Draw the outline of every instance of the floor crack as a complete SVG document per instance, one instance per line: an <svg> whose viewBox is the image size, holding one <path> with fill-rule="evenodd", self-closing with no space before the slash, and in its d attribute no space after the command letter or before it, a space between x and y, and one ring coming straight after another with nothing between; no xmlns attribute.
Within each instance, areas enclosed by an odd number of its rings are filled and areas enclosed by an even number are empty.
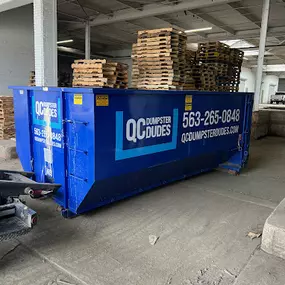
<svg viewBox="0 0 285 285"><path fill-rule="evenodd" d="M12 248L12 249L7 252L2 256L1 255L0 261L1 261L7 256L16 250L21 244L19 243Z"/></svg>

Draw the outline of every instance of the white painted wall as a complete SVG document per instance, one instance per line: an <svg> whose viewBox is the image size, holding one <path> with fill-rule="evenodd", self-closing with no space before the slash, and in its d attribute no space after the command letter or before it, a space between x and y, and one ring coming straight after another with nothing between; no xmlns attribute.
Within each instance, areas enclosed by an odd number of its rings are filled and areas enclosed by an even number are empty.
<svg viewBox="0 0 285 285"><path fill-rule="evenodd" d="M28 5L0 13L0 91L0 95L12 94L12 91L7 89L9 85L28 85L29 81L29 75L30 71L34 70L34 54L33 31L33 9L32 5Z"/></svg>
<svg viewBox="0 0 285 285"><path fill-rule="evenodd" d="M242 68L240 77L241 81L240 88L240 92L254 92L255 86L255 74L253 70L249 68L243 67ZM245 90L242 90L243 89Z"/></svg>
<svg viewBox="0 0 285 285"><path fill-rule="evenodd" d="M261 90L260 99L260 103L265 104L269 103L270 101L270 96L273 95L268 93L276 92L278 89L279 77L275 75L268 75L264 74L263 76ZM240 75L241 81L240 88L245 87L244 91L253 92L255 91L255 78L256 80L255 73L255 69L251 69L244 67L242 67L241 76ZM274 86L274 89L273 87L271 88L270 86Z"/></svg>
<svg viewBox="0 0 285 285"><path fill-rule="evenodd" d="M272 95L278 90L279 78L278 76L272 75L263 75L262 83L261 96L260 103L265 104L266 104L270 103L270 96ZM270 84L272 86L274 86L274 88L270 88ZM271 94L272 92L273 94Z"/></svg>

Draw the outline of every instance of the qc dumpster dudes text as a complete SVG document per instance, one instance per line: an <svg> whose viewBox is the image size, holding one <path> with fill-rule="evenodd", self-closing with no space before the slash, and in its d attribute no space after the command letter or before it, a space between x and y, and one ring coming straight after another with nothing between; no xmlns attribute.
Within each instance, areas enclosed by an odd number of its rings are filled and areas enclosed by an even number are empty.
<svg viewBox="0 0 285 285"><path fill-rule="evenodd" d="M210 110L204 112L194 111L184 112L182 119L182 127L183 131L180 138L182 143L187 143L189 142L218 137L231 135L239 133L239 125L241 116L240 109L226 109L222 110ZM126 139L130 142L136 143L140 141L152 138L168 137L172 135L173 121L171 116L162 116L158 117L150 117L135 119L132 118L126 121Z"/></svg>

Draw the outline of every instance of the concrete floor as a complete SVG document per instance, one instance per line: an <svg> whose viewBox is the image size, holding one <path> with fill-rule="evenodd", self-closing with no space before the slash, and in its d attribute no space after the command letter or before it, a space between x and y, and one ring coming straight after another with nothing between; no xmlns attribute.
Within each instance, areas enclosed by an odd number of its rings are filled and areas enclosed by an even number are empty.
<svg viewBox="0 0 285 285"><path fill-rule="evenodd" d="M269 137L253 143L251 151L251 158L247 169L238 177L216 171L149 192L95 211L71 220L64 220L56 210L56 205L50 200L42 201L28 200L29 205L39 213L39 224L31 233L18 239L0 244L0 285L21 284L68 285L72 284L125 285L194 285L198 284L215 285L276 284L285 285L285 261L266 254L259 249L260 239L252 240L246 236L249 231L260 229L273 209L285 196L284 182L285 139ZM0 168L20 168L17 160L1 163ZM149 234L160 237L153 247L149 242Z"/></svg>

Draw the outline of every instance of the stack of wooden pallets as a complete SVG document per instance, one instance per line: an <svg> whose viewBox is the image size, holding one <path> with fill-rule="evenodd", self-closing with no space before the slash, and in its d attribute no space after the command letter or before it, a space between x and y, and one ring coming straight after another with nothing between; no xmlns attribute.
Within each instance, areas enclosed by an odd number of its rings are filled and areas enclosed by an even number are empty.
<svg viewBox="0 0 285 285"><path fill-rule="evenodd" d="M133 44L132 47L132 56L131 54L132 60L132 88L137 88L139 77L138 59L137 58L137 44Z"/></svg>
<svg viewBox="0 0 285 285"><path fill-rule="evenodd" d="M203 66L207 65L215 70L216 84L215 91L225 91L234 92L238 91L239 84L240 78L241 66L243 58L243 52L239 50L235 49L230 49L228 45L220 42L211 42L207 43L203 43L199 44L197 54L197 61L199 66ZM202 87L198 82L198 86L201 90L205 90L203 86ZM200 75L203 77L203 74Z"/></svg>
<svg viewBox="0 0 285 285"><path fill-rule="evenodd" d="M239 89L240 79L241 68L243 60L244 52L240 50L236 49L230 49L230 58L228 68L228 79L229 83L230 91L234 92L238 92Z"/></svg>
<svg viewBox="0 0 285 285"><path fill-rule="evenodd" d="M0 140L13 138L15 137L14 118L13 96L1 96L0 94Z"/></svg>
<svg viewBox="0 0 285 285"><path fill-rule="evenodd" d="M187 38L187 37L185 33L179 32L179 47L178 52L179 66L179 70L180 78L179 85L183 87L185 82L185 78L186 58Z"/></svg>
<svg viewBox="0 0 285 285"><path fill-rule="evenodd" d="M194 90L196 89L195 85L194 74L195 61L196 57L196 52L190 50L186 50L185 58L186 58L185 68L185 72L183 88L185 90Z"/></svg>
<svg viewBox="0 0 285 285"><path fill-rule="evenodd" d="M108 61L105 59L96 59L92 60L77 60L72 64L73 72L73 87L86 86L99 87L122 88L126 88L128 83L127 73L127 69L120 64L115 62Z"/></svg>
<svg viewBox="0 0 285 285"><path fill-rule="evenodd" d="M229 46L220 42L209 42L207 43L200 43L198 47L197 56L197 60L204 63L229 62L229 56L230 50Z"/></svg>
<svg viewBox="0 0 285 285"><path fill-rule="evenodd" d="M171 28L139 31L137 42L135 46L136 52L134 57L137 61L137 66L135 65L138 69L137 81L134 85L141 89L182 89L184 81L185 58L186 42L186 37L184 33Z"/></svg>
<svg viewBox="0 0 285 285"><path fill-rule="evenodd" d="M29 86L35 86L35 71L30 71Z"/></svg>
<svg viewBox="0 0 285 285"><path fill-rule="evenodd" d="M128 65L126 64L121 63L117 63L116 74L117 77L116 82L114 88L127 89L128 87Z"/></svg>
<svg viewBox="0 0 285 285"><path fill-rule="evenodd" d="M216 69L213 67L209 65L201 65L199 70L200 74L200 77L201 85L199 89L200 90L216 91L217 90L216 81Z"/></svg>

